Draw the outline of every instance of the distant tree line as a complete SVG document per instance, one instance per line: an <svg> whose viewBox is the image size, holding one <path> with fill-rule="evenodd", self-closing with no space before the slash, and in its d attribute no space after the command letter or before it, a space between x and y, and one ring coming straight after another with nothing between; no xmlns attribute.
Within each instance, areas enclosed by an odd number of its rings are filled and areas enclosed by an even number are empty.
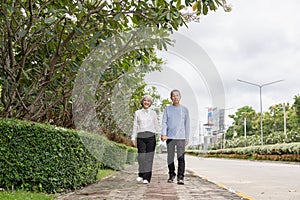
<svg viewBox="0 0 300 200"><path fill-rule="evenodd" d="M263 131L264 135L267 135L278 132L284 133L284 115L285 113L286 125L286 133L293 132L300 132L300 96L295 94L294 98L294 102L291 106L289 103L285 104L277 104L269 107L268 111L263 113L262 122L263 120ZM230 139L230 138L242 136L244 135L245 127L246 123L246 133L248 136L253 135L260 135L260 112L255 112L254 108L247 106L238 109L235 114L228 116L233 120L232 124L228 129L226 133L226 138Z"/></svg>

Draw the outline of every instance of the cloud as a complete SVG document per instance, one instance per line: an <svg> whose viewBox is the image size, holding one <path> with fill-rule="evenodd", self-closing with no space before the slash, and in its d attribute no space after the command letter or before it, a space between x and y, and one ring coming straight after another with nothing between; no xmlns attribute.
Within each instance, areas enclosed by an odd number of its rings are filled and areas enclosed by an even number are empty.
<svg viewBox="0 0 300 200"><path fill-rule="evenodd" d="M259 109L259 88L238 82L237 79L242 79L251 82L262 84L277 80L284 79L284 81L273 85L267 86L263 88L263 110L265 111L272 105L287 102L293 103L293 99L295 95L300 93L300 83L299 79L300 71L300 42L299 38L300 32L300 13L298 12L300 8L300 1L296 0L291 0L284 2L277 0L230 0L229 2L233 5L233 9L231 13L226 13L221 9L216 12L209 13L207 16L202 17L200 23L190 23L188 29L184 28L180 28L180 33L184 34L201 46L212 60L219 72L224 86L226 98L226 107L235 107L227 112L233 112L240 107L247 105L252 106L258 113Z"/></svg>

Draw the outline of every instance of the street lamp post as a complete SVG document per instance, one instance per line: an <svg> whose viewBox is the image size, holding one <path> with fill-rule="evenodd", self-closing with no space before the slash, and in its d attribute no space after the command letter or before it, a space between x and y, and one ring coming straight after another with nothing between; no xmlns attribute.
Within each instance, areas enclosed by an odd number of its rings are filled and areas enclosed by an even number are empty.
<svg viewBox="0 0 300 200"><path fill-rule="evenodd" d="M242 80L238 79L236 80L238 81L252 85L259 87L260 93L260 123L261 139L261 145L263 145L263 129L262 114L262 88L265 86L269 85L283 81L284 80L279 80L263 84L259 85L261 84L258 84Z"/></svg>
<svg viewBox="0 0 300 200"><path fill-rule="evenodd" d="M286 116L285 103L283 103L283 113L284 117L283 115L284 119L284 131L285 139L287 137L286 132Z"/></svg>

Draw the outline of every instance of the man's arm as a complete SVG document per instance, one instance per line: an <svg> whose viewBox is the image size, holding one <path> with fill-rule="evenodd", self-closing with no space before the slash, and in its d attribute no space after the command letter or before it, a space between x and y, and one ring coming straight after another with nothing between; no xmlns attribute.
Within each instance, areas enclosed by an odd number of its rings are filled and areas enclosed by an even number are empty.
<svg viewBox="0 0 300 200"><path fill-rule="evenodd" d="M162 141L166 141L167 139L167 107L164 111L162 121L162 126L161 135L161 139Z"/></svg>
<svg viewBox="0 0 300 200"><path fill-rule="evenodd" d="M189 111L186 107L186 111L185 124L185 133L186 145L187 145L189 141L190 127L190 122Z"/></svg>

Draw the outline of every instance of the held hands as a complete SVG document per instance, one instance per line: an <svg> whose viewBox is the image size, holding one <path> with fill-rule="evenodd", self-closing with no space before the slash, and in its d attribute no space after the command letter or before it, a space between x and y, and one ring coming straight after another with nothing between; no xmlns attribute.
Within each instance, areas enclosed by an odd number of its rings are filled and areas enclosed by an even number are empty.
<svg viewBox="0 0 300 200"><path fill-rule="evenodd" d="M163 141L163 142L167 140L167 136L166 135L162 135L161 137L161 141ZM186 139L185 141L185 145L186 147L189 143L189 140Z"/></svg>
<svg viewBox="0 0 300 200"><path fill-rule="evenodd" d="M161 141L163 141L163 142L167 140L167 136L165 135L161 135Z"/></svg>
<svg viewBox="0 0 300 200"><path fill-rule="evenodd" d="M185 146L187 146L189 142L190 141L186 139L185 142Z"/></svg>
<svg viewBox="0 0 300 200"><path fill-rule="evenodd" d="M135 140L131 140L131 144L133 148L134 147L136 146L136 141Z"/></svg>

